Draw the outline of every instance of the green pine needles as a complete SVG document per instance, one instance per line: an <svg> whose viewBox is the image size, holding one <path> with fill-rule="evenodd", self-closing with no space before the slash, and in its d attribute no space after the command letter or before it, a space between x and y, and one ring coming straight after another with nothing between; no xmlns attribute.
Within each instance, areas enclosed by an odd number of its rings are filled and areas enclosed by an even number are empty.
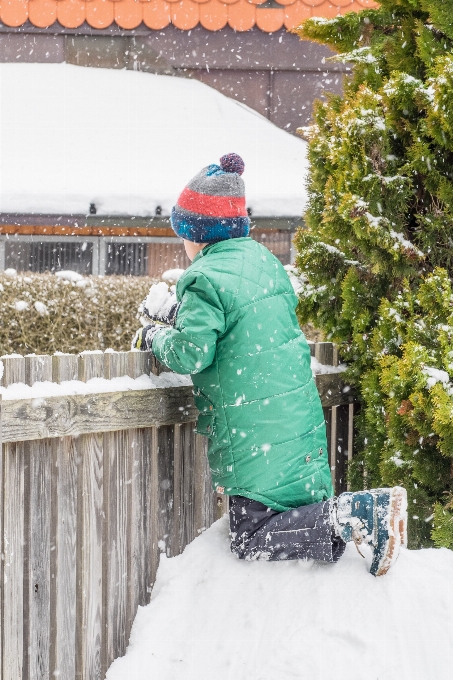
<svg viewBox="0 0 453 680"><path fill-rule="evenodd" d="M305 217L308 229L297 232L298 265L305 278L298 309L301 323L312 321L339 345L362 404L358 418L357 454L348 471L353 488L400 484L408 489L411 546L441 545L453 548L453 351L453 0L382 0L379 8L329 19L310 19L297 29L299 36L326 44L338 52L334 59L353 65L343 97L331 95L326 103L316 104L313 125L303 131L309 142L310 171L308 209Z"/></svg>

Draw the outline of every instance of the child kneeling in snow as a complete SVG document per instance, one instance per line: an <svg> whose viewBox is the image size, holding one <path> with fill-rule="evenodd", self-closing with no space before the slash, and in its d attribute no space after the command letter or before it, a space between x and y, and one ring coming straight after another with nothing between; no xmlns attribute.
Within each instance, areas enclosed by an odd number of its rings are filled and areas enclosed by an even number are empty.
<svg viewBox="0 0 453 680"><path fill-rule="evenodd" d="M334 499L329 464L323 412L311 370L309 347L295 317L297 299L283 265L263 246L250 238L242 177L244 163L237 154L229 154L220 158L220 165L206 166L185 188L172 211L172 228L183 240L191 264L178 281L176 290L177 304L163 315L149 313L144 302L143 312L151 323L138 331L132 343L136 349L151 350L157 359L178 374L191 374L199 416L196 430L209 438L208 455L215 489L230 496L231 549L241 559L287 560L312 558L326 562L337 562L345 550L345 541L368 542L373 549L372 575L384 575L397 556L400 544L405 542L406 520L406 491L400 487L345 493Z"/></svg>

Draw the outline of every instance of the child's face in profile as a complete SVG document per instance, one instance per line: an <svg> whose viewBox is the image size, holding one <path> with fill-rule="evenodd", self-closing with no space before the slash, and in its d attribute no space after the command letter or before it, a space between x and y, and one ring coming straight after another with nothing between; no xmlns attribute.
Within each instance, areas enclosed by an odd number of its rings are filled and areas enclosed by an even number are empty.
<svg viewBox="0 0 453 680"><path fill-rule="evenodd" d="M186 253L190 261L193 261L198 252L199 252L208 244L204 243L195 243L191 241L183 239L183 241Z"/></svg>

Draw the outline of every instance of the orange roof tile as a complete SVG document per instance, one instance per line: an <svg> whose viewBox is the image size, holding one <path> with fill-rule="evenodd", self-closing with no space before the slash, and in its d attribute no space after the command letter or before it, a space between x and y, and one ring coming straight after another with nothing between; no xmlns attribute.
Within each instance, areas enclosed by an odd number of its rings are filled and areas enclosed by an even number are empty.
<svg viewBox="0 0 453 680"><path fill-rule="evenodd" d="M275 32L284 26L290 30L311 16L322 16L328 18L347 12L375 6L374 0L289 0L277 0L281 6L276 8L260 7L266 0L0 0L0 21L7 26L19 27L28 20L37 28L47 28L57 21L66 28L76 28L86 21L92 28L99 29L106 28L115 22L120 28L129 30L138 27L142 22L151 29L157 30L162 29L171 23L182 30L190 30L199 24L210 31L217 31L228 25L237 31L246 31L256 25L264 32Z"/></svg>

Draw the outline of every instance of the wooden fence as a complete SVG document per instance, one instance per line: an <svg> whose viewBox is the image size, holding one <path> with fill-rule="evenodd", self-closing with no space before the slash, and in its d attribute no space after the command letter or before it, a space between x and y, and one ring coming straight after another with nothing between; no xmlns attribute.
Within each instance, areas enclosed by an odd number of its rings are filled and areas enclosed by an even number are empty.
<svg viewBox="0 0 453 680"><path fill-rule="evenodd" d="M0 680L102 680L113 658L124 654L137 606L148 604L161 552L174 556L227 509L227 501L212 491L204 439L193 432L197 414L189 385L89 394L3 399L1 412L2 454L0 465L1 554ZM127 352L45 356L3 357L2 386L50 381L57 383L77 379L85 382L94 377L112 378L126 375L135 378L145 373L159 375L162 369L148 353ZM326 414L333 475L338 492L344 489L344 460L352 455L352 399L339 374L317 376L317 382ZM331 343L319 343L310 348L321 363L336 363Z"/></svg>

